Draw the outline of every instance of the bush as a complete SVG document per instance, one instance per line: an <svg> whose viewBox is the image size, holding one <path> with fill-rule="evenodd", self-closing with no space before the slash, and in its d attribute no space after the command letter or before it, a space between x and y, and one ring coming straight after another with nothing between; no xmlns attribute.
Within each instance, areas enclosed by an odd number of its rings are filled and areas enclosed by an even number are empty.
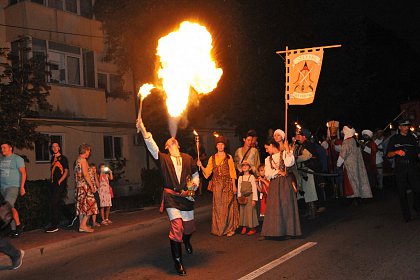
<svg viewBox="0 0 420 280"><path fill-rule="evenodd" d="M49 208L50 206L50 197L49 180L45 178L44 180L26 181L25 187L26 193L23 197L19 196L15 206L19 213L21 223L25 226L25 230L30 230L34 229L41 228L47 224L50 218Z"/></svg>
<svg viewBox="0 0 420 280"><path fill-rule="evenodd" d="M141 196L145 205L153 204L157 203L161 201L163 186L163 179L159 170L155 168L150 169L142 168L141 173Z"/></svg>

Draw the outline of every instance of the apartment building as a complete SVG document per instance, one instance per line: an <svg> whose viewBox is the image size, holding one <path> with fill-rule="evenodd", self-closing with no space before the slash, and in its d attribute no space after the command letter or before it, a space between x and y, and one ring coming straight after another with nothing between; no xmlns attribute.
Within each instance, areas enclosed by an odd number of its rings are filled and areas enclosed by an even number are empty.
<svg viewBox="0 0 420 280"><path fill-rule="evenodd" d="M95 20L93 12L94 0L0 0L0 47L9 47L13 50L18 48L24 38L29 51L27 56L46 55L51 75L47 80L51 88L48 100L53 107L52 112L41 112L41 117L30 119L38 125L38 131L49 136L50 141L35 144L35 150L22 150L17 153L26 155L29 160L27 167L29 180L45 179L49 177L49 146L51 141L58 141L62 146L62 150L72 164L77 157L78 146L83 142L92 145L92 155L88 162L99 164L121 159L125 159L124 176L114 190L117 195L130 195L140 191L140 170L146 166L155 167L153 161L147 160L148 155L142 139L138 138L135 128L137 93L131 73L120 76L116 65L104 61L105 44L101 22ZM230 140L230 152L234 153L235 149L241 144L232 127L219 127L214 119L208 118L196 129L200 134L201 144L210 156L215 151L213 131L219 132ZM128 99L112 98L116 93L123 93ZM72 169L69 184L70 188L74 187L73 174ZM69 194L75 193L69 190Z"/></svg>
<svg viewBox="0 0 420 280"><path fill-rule="evenodd" d="M89 161L98 164L116 160L125 159L126 163L124 176L120 181L121 188L114 188L117 194L128 195L139 191L140 181L140 169L146 165L146 152L142 141L138 141L135 128L136 110L136 91L132 75L128 73L123 76L119 75L116 65L103 61L104 37L101 22L94 19L93 10L94 0L59 0L1 1L0 15L0 46L15 49L22 43L22 37L29 50L27 56L46 55L51 74L47 81L51 87L48 100L53 108L51 112L42 112L39 118L29 119L38 125L38 131L49 136L49 141L35 143L35 150L24 150L16 152L26 155L29 160L27 167L29 180L33 180L49 178L49 149L50 141L57 141L61 143L63 152L72 164L77 157L78 147L82 142L92 145L92 155ZM113 98L115 94L124 94L127 99ZM69 184L73 186L72 175Z"/></svg>

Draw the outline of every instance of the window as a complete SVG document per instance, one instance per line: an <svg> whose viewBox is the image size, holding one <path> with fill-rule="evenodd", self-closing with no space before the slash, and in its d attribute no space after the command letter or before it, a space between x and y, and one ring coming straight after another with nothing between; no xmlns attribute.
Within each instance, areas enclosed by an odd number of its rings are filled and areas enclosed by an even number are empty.
<svg viewBox="0 0 420 280"><path fill-rule="evenodd" d="M63 1L65 0L48 0L48 7L49 7L62 10L64 9L63 5Z"/></svg>
<svg viewBox="0 0 420 280"><path fill-rule="evenodd" d="M72 46L62 44L54 42L48 42L48 46L49 50L48 55L48 60L50 64L50 68L51 74L50 82L55 83L67 84L74 85L81 85L81 62L80 64L81 57L80 52L80 48Z"/></svg>
<svg viewBox="0 0 420 280"><path fill-rule="evenodd" d="M76 13L77 15L77 0L66 0L65 3L65 10L69 12Z"/></svg>
<svg viewBox="0 0 420 280"><path fill-rule="evenodd" d="M93 12L93 8L92 1L90 0L80 0L80 15L84 17L91 18L92 18Z"/></svg>
<svg viewBox="0 0 420 280"><path fill-rule="evenodd" d="M41 139L37 141L35 141L35 158L37 162L49 162L50 160L50 146L52 142L56 142L60 144L61 150L62 153L63 151L63 137L60 135L54 135L44 134L44 139Z"/></svg>
<svg viewBox="0 0 420 280"><path fill-rule="evenodd" d="M119 159L123 157L123 141L122 137L110 136L104 136L104 158L107 159Z"/></svg>
<svg viewBox="0 0 420 280"><path fill-rule="evenodd" d="M103 89L107 91L108 89L108 87L107 74L99 73L98 74L98 88Z"/></svg>
<svg viewBox="0 0 420 280"><path fill-rule="evenodd" d="M84 86L94 88L95 86L95 69L94 56L94 52L92 51L87 50L83 49L83 64L84 82Z"/></svg>

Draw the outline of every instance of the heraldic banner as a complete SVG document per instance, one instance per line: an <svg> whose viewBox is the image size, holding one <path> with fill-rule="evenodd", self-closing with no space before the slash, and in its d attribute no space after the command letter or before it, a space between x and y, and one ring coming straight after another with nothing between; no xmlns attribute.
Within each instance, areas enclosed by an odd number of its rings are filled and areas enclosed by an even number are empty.
<svg viewBox="0 0 420 280"><path fill-rule="evenodd" d="M323 55L323 48L313 48L311 49L303 49L291 50L286 52L286 100L289 105L305 105L313 103L322 65Z"/></svg>

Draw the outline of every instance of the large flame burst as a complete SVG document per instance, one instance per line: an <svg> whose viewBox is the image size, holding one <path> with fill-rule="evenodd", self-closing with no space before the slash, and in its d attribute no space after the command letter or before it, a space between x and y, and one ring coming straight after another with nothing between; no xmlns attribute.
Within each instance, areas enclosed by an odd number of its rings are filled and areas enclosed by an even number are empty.
<svg viewBox="0 0 420 280"><path fill-rule="evenodd" d="M170 117L177 117L181 115L187 106L191 87L199 94L207 94L214 90L217 86L223 72L221 68L217 68L216 64L211 55L212 45L212 37L205 27L195 23L185 21L180 24L180 30L170 33L158 41L157 54L160 60L160 67L158 70L158 77L162 80L162 85L167 97L166 103Z"/></svg>

